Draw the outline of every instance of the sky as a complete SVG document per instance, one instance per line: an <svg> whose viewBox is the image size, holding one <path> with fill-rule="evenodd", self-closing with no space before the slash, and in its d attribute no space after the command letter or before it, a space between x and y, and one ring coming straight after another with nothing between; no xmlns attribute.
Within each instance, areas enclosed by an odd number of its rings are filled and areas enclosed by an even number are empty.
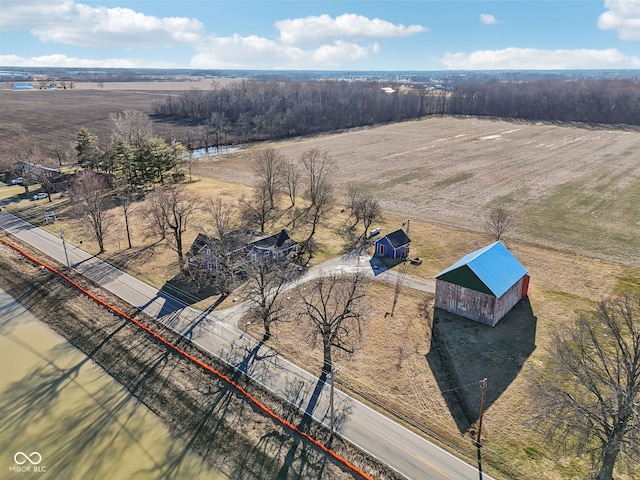
<svg viewBox="0 0 640 480"><path fill-rule="evenodd" d="M0 66L33 67L241 69L258 70L417 71L464 70L521 70L640 69L640 0L439 0L287 0L283 1L267 0L0 0Z"/></svg>

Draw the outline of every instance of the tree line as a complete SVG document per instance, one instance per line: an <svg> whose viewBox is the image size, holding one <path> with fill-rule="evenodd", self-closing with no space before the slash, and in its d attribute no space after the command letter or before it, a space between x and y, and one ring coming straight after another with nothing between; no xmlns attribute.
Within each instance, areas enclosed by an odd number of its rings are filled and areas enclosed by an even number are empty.
<svg viewBox="0 0 640 480"><path fill-rule="evenodd" d="M289 81L243 81L209 90L192 89L153 105L155 117L179 121L201 127L199 138L188 137L187 148L220 146L229 143L276 139L421 118L430 115L472 115L555 122L577 122L593 124L640 125L640 82L629 79L582 79L576 80L547 79L511 82L497 80L439 85L435 87L396 85L386 88L379 82L350 82L333 80L301 82Z"/></svg>
<svg viewBox="0 0 640 480"><path fill-rule="evenodd" d="M640 125L640 83L629 79L599 79L597 80L543 80L523 82L503 82L496 80L484 83L468 83L458 85L448 100L445 113L456 114L499 117L552 122L578 122L592 124L627 125Z"/></svg>

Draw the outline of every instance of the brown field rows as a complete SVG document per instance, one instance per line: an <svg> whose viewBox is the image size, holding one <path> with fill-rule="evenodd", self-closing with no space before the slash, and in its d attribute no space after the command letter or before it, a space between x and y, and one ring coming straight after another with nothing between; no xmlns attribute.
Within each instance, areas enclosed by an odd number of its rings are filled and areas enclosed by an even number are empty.
<svg viewBox="0 0 640 480"><path fill-rule="evenodd" d="M108 143L112 132L111 113L117 113L127 109L133 109L149 114L153 114L153 102L163 102L167 96L175 95L192 88L207 90L236 80L234 79L193 79L188 80L160 82L104 82L102 89L97 82L74 82L74 89L40 90L37 82L33 82L35 89L31 91L10 91L10 82L0 82L0 155L6 155L11 142L15 141L16 134L20 129L25 134L27 141L46 155L52 155L54 148L69 147L76 139L76 135L81 126L85 126L98 135L104 147ZM158 121L153 124L155 133L181 139L183 126Z"/></svg>

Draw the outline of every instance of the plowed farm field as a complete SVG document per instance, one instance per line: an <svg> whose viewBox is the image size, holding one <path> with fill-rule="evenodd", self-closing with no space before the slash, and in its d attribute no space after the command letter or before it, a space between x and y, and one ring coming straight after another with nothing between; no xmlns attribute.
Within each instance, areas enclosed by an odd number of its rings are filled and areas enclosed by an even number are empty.
<svg viewBox="0 0 640 480"><path fill-rule="evenodd" d="M193 171L197 174L250 185L254 180L251 170L252 161L261 149L274 148L288 159L299 159L304 152L314 148L328 153L334 162L334 179L338 196L344 198L349 184L355 183L376 196L386 213L466 229L482 231L483 218L489 209L499 206L513 210L517 222L508 237L640 268L640 131L636 130L518 122L472 118L435 117L422 120L349 131L335 134L256 145L198 162Z"/></svg>

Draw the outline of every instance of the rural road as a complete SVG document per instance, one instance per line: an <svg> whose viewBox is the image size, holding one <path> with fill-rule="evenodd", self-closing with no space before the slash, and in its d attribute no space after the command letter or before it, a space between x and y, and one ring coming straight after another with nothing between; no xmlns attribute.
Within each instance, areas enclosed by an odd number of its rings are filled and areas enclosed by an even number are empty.
<svg viewBox="0 0 640 480"><path fill-rule="evenodd" d="M330 423L330 385L322 379L298 367L246 334L231 322L221 321L220 312L202 312L189 307L164 293L71 245L66 243L67 257L73 269L110 291L131 305L135 306L245 373L253 379L326 425ZM336 388L334 392L335 413L334 424L337 433L388 465L409 479L460 480L493 479L477 469ZM4 211L0 211L0 227L64 265L67 261L62 240ZM355 256L349 259L336 259L309 270L308 279L326 270L364 268L371 269L369 257ZM427 281L415 280L417 288L422 289L432 288ZM390 271L376 275L387 281L395 281ZM408 277L404 277L403 284L408 286Z"/></svg>

